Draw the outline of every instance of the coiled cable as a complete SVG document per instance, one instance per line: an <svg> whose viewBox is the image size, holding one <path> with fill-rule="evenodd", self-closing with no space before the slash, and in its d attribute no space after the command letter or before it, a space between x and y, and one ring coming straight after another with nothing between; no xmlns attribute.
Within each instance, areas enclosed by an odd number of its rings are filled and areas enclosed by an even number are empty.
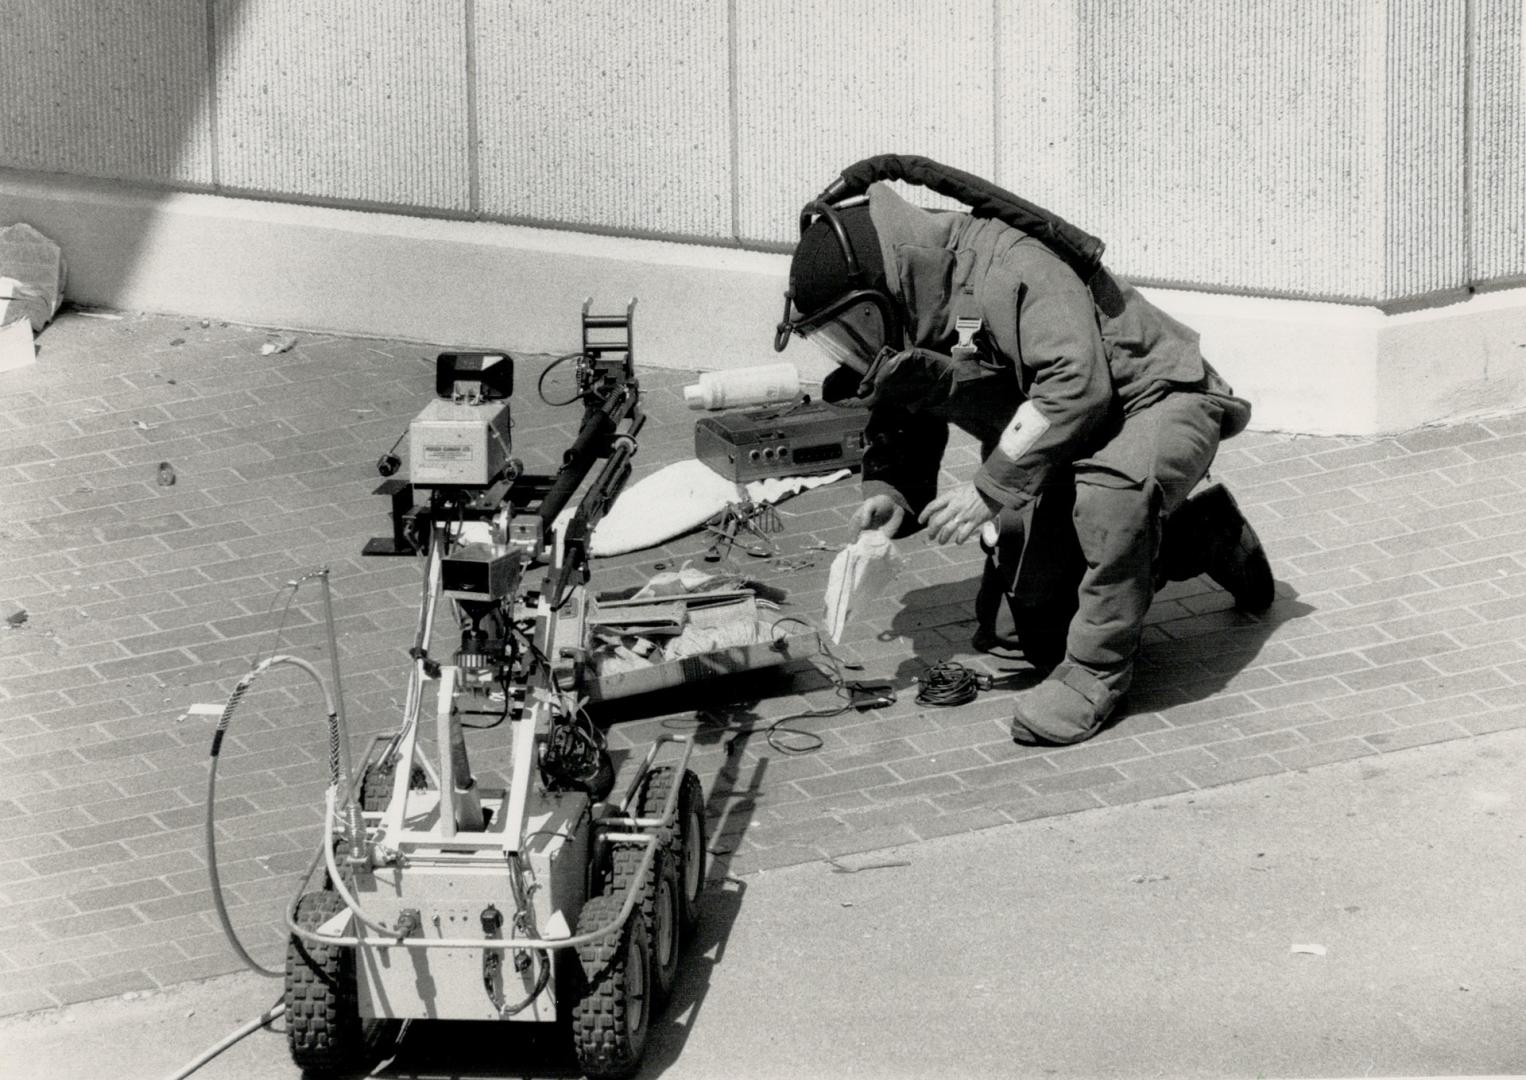
<svg viewBox="0 0 1526 1080"><path fill-rule="evenodd" d="M973 701L981 690L990 689L992 682L991 676L973 670L955 661L945 661L929 666L927 672L920 677L916 702L922 705L944 707L958 706Z"/></svg>

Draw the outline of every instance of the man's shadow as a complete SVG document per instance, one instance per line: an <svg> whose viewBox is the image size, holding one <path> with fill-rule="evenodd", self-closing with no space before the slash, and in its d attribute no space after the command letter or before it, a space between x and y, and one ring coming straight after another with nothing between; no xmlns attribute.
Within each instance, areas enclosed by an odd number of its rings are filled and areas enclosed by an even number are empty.
<svg viewBox="0 0 1526 1080"><path fill-rule="evenodd" d="M1231 688L1258 659L1280 626L1311 614L1317 609L1300 599L1291 584L1277 582L1277 599L1264 611L1255 614L1235 609L1233 598L1205 577L1171 583L1156 594L1135 669L1133 682L1109 726L1130 715L1151 712L1206 699ZM1060 657L1051 647L1030 657L1018 643L999 648L994 653L977 652L972 643L978 623L974 606L980 587L981 573L977 568L969 580L909 590L901 599L902 607L893 615L887 635L910 639L913 655L901 661L894 675L898 690L923 675L934 665L948 660L992 674L997 690L1020 690L1041 680ZM1064 617L1037 636L1047 641L1063 640ZM961 611L950 610L956 597L966 601Z"/></svg>

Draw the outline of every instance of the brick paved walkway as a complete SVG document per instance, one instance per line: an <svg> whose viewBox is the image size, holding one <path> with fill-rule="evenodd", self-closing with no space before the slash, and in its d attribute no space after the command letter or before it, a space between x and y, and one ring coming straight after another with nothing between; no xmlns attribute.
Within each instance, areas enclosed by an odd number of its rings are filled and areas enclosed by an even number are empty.
<svg viewBox="0 0 1526 1080"><path fill-rule="evenodd" d="M331 566L348 715L358 734L395 726L419 584L410 560L360 560L362 541L387 529L373 464L433 391L429 347L298 335L293 349L262 356L265 332L168 318L99 319L67 312L43 336L39 364L0 377L0 601L27 618L0 633L0 1014L161 986L239 968L218 929L207 888L201 828L211 717L187 712L192 703L220 703L250 662L275 650L320 659L321 608L315 586L284 587L309 568ZM656 730L694 731L711 815L714 872L736 874L1177 792L1526 724L1526 414L1374 440L1247 434L1226 445L1218 465L1270 548L1281 598L1263 618L1238 615L1206 581L1174 586L1156 603L1145 663L1122 720L1091 743L1058 751L1017 748L1006 738L1007 692L994 690L966 708L926 711L912 702L921 660L976 660L967 650L979 552L909 544L905 586L839 651L869 678L894 681L901 700L889 709L797 722L823 739L817 753L787 754L734 730L835 703L831 688L811 670L747 677L609 710L612 746L626 764ZM263 962L280 963L279 913L314 845L325 758L321 702L302 678L271 675L237 713L219 775L219 854L235 922ZM831 555L810 546L844 542L856 486L846 482L784 503L788 564L746 560L747 571L791 590L794 613L814 615ZM693 416L681 406L682 373L644 370L649 414L638 471L689 455ZM575 413L536 405L530 378L515 400L516 449L534 469L548 469L570 439ZM700 554L704 542L692 537L595 568L599 587L615 587ZM175 469L174 485L157 483L161 461ZM953 460L974 461L968 442L956 442ZM568 342L576 337L576 305L568 305Z"/></svg>

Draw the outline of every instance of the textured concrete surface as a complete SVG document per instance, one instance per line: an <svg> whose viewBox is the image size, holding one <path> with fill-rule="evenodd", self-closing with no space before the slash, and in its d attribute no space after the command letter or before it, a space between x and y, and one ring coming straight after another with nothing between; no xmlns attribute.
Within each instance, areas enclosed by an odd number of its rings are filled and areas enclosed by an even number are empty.
<svg viewBox="0 0 1526 1080"><path fill-rule="evenodd" d="M113 10L75 0L51 5L5 0L0 48L0 166L364 207L764 247L791 241L794 210L848 163L872 152L922 153L993 179L1064 214L1108 241L1116 270L1157 284L1376 304L1520 279L1526 274L1523 22L1516 0L1271 6L1248 0L1174 0L1125 8L1097 0L1052 0L1016 6L996 0L658 2L539 5L417 0L160 0Z"/></svg>
<svg viewBox="0 0 1526 1080"><path fill-rule="evenodd" d="M736 5L736 193L740 239L791 244L798 236L797 210L851 163L874 153L918 153L995 180L995 95L1000 62L995 49L995 6L979 0L862 0L826 5L794 0L744 0ZM917 202L931 202L924 191L907 192Z"/></svg>
<svg viewBox="0 0 1526 1080"><path fill-rule="evenodd" d="M474 4L474 87L477 104L481 211L492 216L635 233L720 239L733 236L732 56L727 21L716 7L669 0L632 4L616 0L598 0L577 5Z"/></svg>
<svg viewBox="0 0 1526 1080"><path fill-rule="evenodd" d="M751 1080L950 1077L1275 1077L1519 1075L1526 1066L1518 1020L1524 1003L1526 808L1520 794L1526 732L1511 731L1052 819L945 837L872 854L727 878L705 894L699 935L683 956L673 1001L655 1026L642 1077ZM277 985L248 973L0 1021L0 1075L9 1080L163 1077L269 1007ZM422 1024L411 1027L396 1055L371 1073L388 1078L499 1077L544 1078L577 1075L563 1036L518 1025ZM280 1020L205 1066L197 1080L295 1080Z"/></svg>
<svg viewBox="0 0 1526 1080"><path fill-rule="evenodd" d="M214 91L209 99L217 136L217 181L222 188L317 199L409 206L428 211L464 211L471 208L468 80L465 20L467 0L386 0L382 2L298 2L262 0L207 0L207 14L215 35Z"/></svg>
<svg viewBox="0 0 1526 1080"><path fill-rule="evenodd" d="M1487 0L1470 10L1473 17L1469 28L1472 62L1469 87L1471 116L1469 189L1471 222L1469 252L1474 270L1481 280L1518 277L1526 250L1526 183L1522 183L1522 162L1526 160L1526 96L1520 91L1526 83L1526 8L1512 0Z"/></svg>
<svg viewBox="0 0 1526 1080"><path fill-rule="evenodd" d="M290 340L235 326L136 316L113 320L66 313L44 333L39 363L0 382L0 594L16 624L0 630L0 840L0 1011L10 1013L166 986L237 968L213 918L200 842L211 718L188 707L221 701L253 660L277 650L319 658L321 605L312 585L286 585L320 564L332 570L348 714L359 738L396 725L419 581L411 561L360 559L363 540L388 529L372 465L432 393L429 347L302 335ZM892 708L793 721L822 740L815 753L785 753L749 729L838 703L816 668L713 684L673 699L630 702L604 715L622 762L660 730L692 731L712 821L714 874L736 876L1182 793L1526 725L1526 488L1526 418L1520 414L1372 440L1246 434L1223 447L1218 467L1268 544L1281 598L1259 619L1230 611L1227 596L1202 579L1170 588L1153 609L1141 675L1119 722L1089 744L1055 751L1016 748L1005 734L1011 689L1025 671L968 652L979 552L907 543L907 574L838 652L868 679L892 681L900 697ZM218 835L234 921L266 963L280 956L271 931L315 840L325 747L319 701L299 679L271 677L244 701L221 758ZM737 569L790 590L788 613L815 616L832 547L845 541L856 489L844 483L784 503L780 558L736 557ZM682 372L645 371L650 420L637 462L643 472L691 453L693 415L681 407ZM536 404L530 361L515 403L515 447L533 469L553 465L571 436L571 414ZM918 706L914 678L943 658L976 664L1009 681L965 708ZM692 536L595 567L599 587L615 587L700 556L706 541ZM957 473L974 465L974 447L959 440L947 461ZM175 484L160 486L160 463L173 467ZM492 731L472 735L490 754Z"/></svg>
<svg viewBox="0 0 1526 1080"><path fill-rule="evenodd" d="M206 102L210 80L205 6L180 0L158 0L128 5L103 5L87 0L64 0L49 4L0 3L0 102L0 161L14 168L170 184L212 183L212 133Z"/></svg>

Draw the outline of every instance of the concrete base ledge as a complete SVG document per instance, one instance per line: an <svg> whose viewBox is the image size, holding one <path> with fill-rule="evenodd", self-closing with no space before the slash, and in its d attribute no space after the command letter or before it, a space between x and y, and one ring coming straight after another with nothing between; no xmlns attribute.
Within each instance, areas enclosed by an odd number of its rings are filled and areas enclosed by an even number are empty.
<svg viewBox="0 0 1526 1080"><path fill-rule="evenodd" d="M24 220L61 243L69 264L69 298L83 304L214 318L257 325L519 351L560 352L578 348L580 303L593 296L595 311L618 311L631 296L639 299L634 340L640 365L702 370L773 362L772 339L787 271L786 256L727 248L142 189L70 178L42 178L0 170L0 224ZM1320 434L1375 434L1526 406L1526 288L1482 294L1445 306L1391 315L1372 307L1145 288L1152 300L1201 332L1205 354L1255 409L1255 428ZM797 345L787 354L809 379L825 373L813 352Z"/></svg>

